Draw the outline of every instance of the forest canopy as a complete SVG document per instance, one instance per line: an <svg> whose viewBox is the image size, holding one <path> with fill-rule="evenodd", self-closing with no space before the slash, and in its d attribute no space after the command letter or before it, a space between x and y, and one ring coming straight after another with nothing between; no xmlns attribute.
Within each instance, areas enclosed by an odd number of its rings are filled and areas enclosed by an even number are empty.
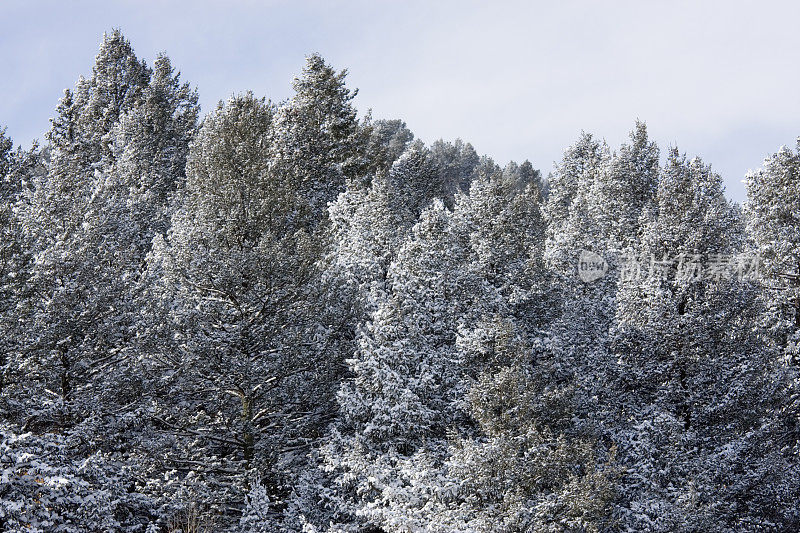
<svg viewBox="0 0 800 533"><path fill-rule="evenodd" d="M643 122L634 121L628 142L613 148L592 134L581 133L547 177L527 161L498 164L462 140L421 143L402 121L359 117L345 75L316 54L308 57L287 100L276 102L244 91L201 116L197 95L164 54L148 65L117 29L104 35L92 72L63 93L41 145L21 148L0 131L0 530L34 532L430 532L800 531L800 147L781 147L745 178L748 197L743 207L727 200L720 176L705 162L669 146L662 155Z"/></svg>

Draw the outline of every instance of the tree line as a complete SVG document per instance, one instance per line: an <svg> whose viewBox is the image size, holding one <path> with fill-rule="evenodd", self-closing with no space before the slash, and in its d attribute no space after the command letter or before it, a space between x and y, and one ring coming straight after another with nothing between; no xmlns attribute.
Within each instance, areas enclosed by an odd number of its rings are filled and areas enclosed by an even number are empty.
<svg viewBox="0 0 800 533"><path fill-rule="evenodd" d="M150 65L138 57L119 29L104 35L92 72L63 94L42 144L22 149L0 133L0 528L6 531L127 532L203 531L284 532L797 531L800 527L800 381L800 149L782 148L746 177L748 197L743 207L726 199L720 177L706 163L670 148L664 157L639 121L617 149L584 132L546 178L528 162L499 165L463 141L423 143L399 120L359 118L346 78L317 55L309 56L289 99L277 103L247 92L231 97L201 119L198 96L163 54ZM594 276L580 277L579 257L590 257Z"/></svg>

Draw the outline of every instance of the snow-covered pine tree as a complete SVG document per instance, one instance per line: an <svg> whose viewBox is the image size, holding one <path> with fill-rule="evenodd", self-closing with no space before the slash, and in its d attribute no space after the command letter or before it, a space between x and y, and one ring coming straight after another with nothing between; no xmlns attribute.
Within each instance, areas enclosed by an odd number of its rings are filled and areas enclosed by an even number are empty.
<svg viewBox="0 0 800 533"><path fill-rule="evenodd" d="M503 171L483 175L473 182L469 194L457 197L454 216L468 229L472 251L470 273L490 286L498 303L477 321L463 325L458 336L460 364L469 377L464 407L474 422L472 429L465 425L451 441L442 480L435 480L428 489L427 519L434 531L527 531L557 527L567 529L593 530L603 525L607 516L614 470L596 464L592 439L575 422L575 377L548 345L542 331L553 318L553 296L544 260L544 227L541 211L541 187L537 175L526 165L510 165Z"/></svg>
<svg viewBox="0 0 800 533"><path fill-rule="evenodd" d="M165 493L199 506L218 501L216 512L234 521L237 510L226 508L241 502L248 483L247 476L261 441L257 416L273 415L261 400L271 392L270 380L276 381L275 363L282 346L270 344L278 327L272 321L288 318L269 311L283 292L286 301L279 305L288 312L291 306L291 290L285 285L292 266L284 270L275 254L274 217L279 217L278 198L270 198L276 185L268 178L268 148L275 106L248 93L230 99L205 118L187 160L187 179L165 240L157 237L148 263L151 299L158 304L146 335L150 340L147 362L155 391L153 418L164 436L155 456L163 455L163 470L194 473L183 481L173 480L163 488Z"/></svg>
<svg viewBox="0 0 800 533"><path fill-rule="evenodd" d="M464 142L460 138L451 143L439 139L430 146L431 157L438 172L436 196L442 198L446 206L452 207L455 195L459 192L467 192L476 170L480 162L480 158L472 145Z"/></svg>
<svg viewBox="0 0 800 533"><path fill-rule="evenodd" d="M158 243L150 260L150 271L159 282L153 293L168 313L161 332L155 323L151 334L162 341L152 346L152 374L162 376L155 417L174 447L165 457L170 466L194 476L175 486L218 514L232 528L249 489L260 485L268 491L272 507L262 511L278 517L293 476L301 470L306 454L334 411L337 378L342 366L335 337L340 328L337 305L321 293L317 265L326 243L312 227L297 227L295 205L287 195L305 196L321 186L313 182L296 184L306 189L290 189L293 177L275 173L281 169L272 162L276 107L250 93L234 97L206 118L188 157L186 185L166 240Z"/></svg>
<svg viewBox="0 0 800 533"><path fill-rule="evenodd" d="M370 128L367 120L360 122L351 101L358 91L351 91L345 84L346 70L337 72L317 54L308 57L303 72L293 83L295 94L290 100L279 107L275 116L270 147L270 173L280 179L289 193L284 200L291 202L294 210L292 228L314 228L325 218L327 205L343 192L348 181L362 181L370 167L366 151L369 142Z"/></svg>
<svg viewBox="0 0 800 533"><path fill-rule="evenodd" d="M0 129L0 399L3 403L3 418L16 418L21 407L26 403L23 398L26 394L4 394L6 386L23 377L22 358L26 310L29 299L31 258L28 243L25 238L19 216L23 190L27 189L35 174L41 172L40 153L36 144L29 150L13 149L13 141Z"/></svg>
<svg viewBox="0 0 800 533"><path fill-rule="evenodd" d="M398 189L398 181L392 177L394 165L388 174L381 172L372 177L369 188L354 187L341 194L329 207L329 227L331 247L324 265L326 276L333 290L340 291L344 299L353 303L353 327L365 319L365 307L371 292L382 289L388 269L405 237L416 219L405 200L402 189Z"/></svg>
<svg viewBox="0 0 800 533"><path fill-rule="evenodd" d="M166 235L176 192L185 182L185 168L190 143L196 131L199 111L197 92L181 81L167 56L161 54L154 63L152 77L143 92L141 104L124 114L111 132L113 164L105 170L104 197L106 205L117 205L128 209L117 214L117 218L128 218L117 222L118 230L125 234L116 236L121 248L130 247L137 260L141 262L150 249L154 235Z"/></svg>
<svg viewBox="0 0 800 533"><path fill-rule="evenodd" d="M596 222L599 238L605 241L606 253L618 254L627 247L634 244L640 232L640 218L642 214L654 200L659 176L659 150L655 143L649 139L646 126L643 122L637 121L634 128L630 133L630 141L622 145L606 162L593 185L593 198L589 209L590 215Z"/></svg>
<svg viewBox="0 0 800 533"><path fill-rule="evenodd" d="M554 277L557 295L551 314L555 319L547 326L547 345L556 353L554 357L573 378L580 396L576 399L576 419L582 421L584 431L597 432L597 442L602 444L601 456L610 454L612 444L603 434L616 398L608 383L614 377L606 372L613 367L614 357L609 350L609 332L613 325L617 284L624 255L640 234L639 219L644 208L652 202L658 178L658 148L648 139L645 125L637 123L627 144L623 144L619 151L612 153L607 146L585 133L566 152L551 178L544 213L548 223L546 235L545 260ZM605 264L607 270L599 272L596 278L586 276L587 272L581 271L583 260Z"/></svg>
<svg viewBox="0 0 800 533"><path fill-rule="evenodd" d="M570 531L599 531L609 527L616 473L612 455L599 465L592 436L575 424L576 382L551 350L513 319L510 312L506 318L487 318L459 337L459 345L466 358L483 360L484 368L472 385L467 396L467 409L478 425L474 435L456 437L451 444L442 483L436 479L428 494L433 503L445 499L444 509L435 509L435 503L427 504L436 510L427 514L434 531L472 531L476 532L565 530Z"/></svg>
<svg viewBox="0 0 800 533"><path fill-rule="evenodd" d="M580 251L575 249L577 239L590 240L592 235L580 235L575 226L587 222L586 200L580 201L579 192L583 191L583 196L589 195L600 171L602 163L607 157L607 147L593 138L591 134L582 133L578 141L566 150L561 162L557 164L554 172L548 179L548 198L543 210L547 226L545 256L549 264L561 275L574 278L576 255Z"/></svg>
<svg viewBox="0 0 800 533"><path fill-rule="evenodd" d="M329 278L336 278L338 282L351 287L351 299L361 303L361 308L375 284L381 285L386 277L387 270L404 238L423 210L437 198L442 198L445 193L450 172L440 156L437 162L430 150L418 141L413 143L385 170L378 170L370 179L367 188L353 182L329 207L331 247L328 257L329 263L326 267ZM366 317L362 315L353 319L357 324ZM375 153L381 154L382 147L373 147Z"/></svg>
<svg viewBox="0 0 800 533"><path fill-rule="evenodd" d="M583 511L592 506L602 508L601 498L578 498L578 485L601 479L588 466L592 448L543 427L538 438L518 424L494 432L479 422L496 417L495 406L479 401L493 396L499 383L524 390L531 383L521 377L528 372L547 375L550 369L542 360L534 364L532 351L521 349L511 371L507 359L495 360L484 350L472 350L475 339L503 336L514 312L527 319L535 315L547 283L542 270L543 228L540 212L541 194L533 172L522 173L511 165L504 174L488 159L482 163L468 195L458 193L452 214L440 202L426 210L389 270L386 288L359 340L359 349L351 362L354 378L344 385L339 398L344 420L327 448L328 469L337 474L339 493L321 490L335 510L331 515L348 524L347 514L388 531L420 530L441 531L492 531L500 519L520 527L556 515L565 520L571 519L558 511L551 489L532 483L521 496L514 480L548 464L561 453L562 467L550 466L562 475L551 483L565 489L560 495L574 507L577 523L586 517ZM537 408L531 396L506 398L509 417ZM500 461L511 463L523 457L520 464L538 459L538 466L493 474ZM586 467L592 475L570 477L569 471ZM560 450L549 456L535 450L552 446ZM501 481L508 491L492 485ZM551 425L564 424L567 415Z"/></svg>
<svg viewBox="0 0 800 533"><path fill-rule="evenodd" d="M401 472L405 462L434 448L440 453L449 427L464 416L454 403L459 396L460 370L454 343L458 324L479 294L481 289L468 286L464 277L467 243L452 231L450 214L440 200L425 211L388 270L385 291L373 295L378 301L368 305L374 310L359 335L357 351L349 362L353 377L344 384L339 394L342 421L326 452L328 467L336 473L345 495L341 508L334 513L350 521L360 514L362 520L384 526L392 520L393 507L411 487Z"/></svg>
<svg viewBox="0 0 800 533"><path fill-rule="evenodd" d="M35 262L31 280L36 297L31 300L27 340L28 380L24 386L38 388L48 400L31 407L30 422L44 425L68 427L100 408L91 389L103 375L107 363L114 360L122 347L113 323L118 290L127 269L139 270L141 263L132 267L112 254L103 258L106 252L115 248L116 230L101 226L99 214L106 207L103 196L104 170L113 164L110 135L121 116L141 103L150 75L149 69L136 58L129 44L119 32L105 35L91 78L79 80L74 94L68 91L61 101L47 137L49 157L47 172L33 180L30 196L23 204L23 226L31 244ZM45 393L45 389L55 392L55 397Z"/></svg>
<svg viewBox="0 0 800 533"><path fill-rule="evenodd" d="M404 153L406 149L414 140L414 135L407 127L404 121L396 120L378 120L372 123L367 151L368 157L371 162L369 168L370 174L388 170L397 159Z"/></svg>
<svg viewBox="0 0 800 533"><path fill-rule="evenodd" d="M480 167L468 191L456 196L454 215L462 233L468 234L472 252L471 267L474 275L489 282L507 301L521 307L531 303L531 293L535 293L535 299L540 299L548 284L543 275L544 229L540 175L527 160L521 165L511 162L502 171L486 160ZM533 315L541 315L547 305L542 302L537 302L541 306Z"/></svg>
<svg viewBox="0 0 800 533"><path fill-rule="evenodd" d="M13 163L13 142L6 134L5 129L0 129L0 339L0 395L3 391L9 370L9 353L14 351L13 333L16 328L18 319L16 313L20 291L20 277L24 278L21 268L20 259L22 258L21 237L17 220L13 210L19 187L11 174Z"/></svg>
<svg viewBox="0 0 800 533"><path fill-rule="evenodd" d="M19 422L23 431L56 432L72 443L64 460L79 462L97 454L109 454L108 462L123 458L127 468L137 469L136 442L141 436L144 378L136 364L137 348L135 338L144 315L138 295L144 261L154 235L165 232L171 194L182 180L185 154L198 116L196 97L172 72L166 57L158 60L155 74L140 60L118 30L104 36L91 78L79 80L74 93L67 90L56 111L43 153L44 170L32 172L20 203L20 218L33 260L27 298L23 298L25 320L12 370L19 376L8 394L25 405ZM132 493L143 488L132 483L125 489Z"/></svg>
<svg viewBox="0 0 800 533"><path fill-rule="evenodd" d="M629 528L657 531L735 529L739 527L793 529L797 516L784 495L797 490L796 459L770 444L779 436L778 409L790 383L774 357L774 353L763 345L754 324L759 313L756 286L736 278L735 259L743 247L744 233L739 210L725 199L720 177L697 158L688 161L673 148L661 176L654 208L647 217L637 255L649 261L641 278L621 281L616 318L620 321L612 342L617 365L607 367L617 378L608 386L617 399L616 427L607 427L608 434L619 446L619 461L626 471L619 484L618 519Z"/></svg>
<svg viewBox="0 0 800 533"><path fill-rule="evenodd" d="M768 315L766 327L770 330L773 342L777 342L786 352L787 358L796 363L800 361L795 348L800 344L800 141L798 141L798 151L785 147L766 159L762 168L748 174L746 182L748 196L746 208L748 234L762 263L760 274L764 284Z"/></svg>
<svg viewBox="0 0 800 533"><path fill-rule="evenodd" d="M630 142L622 145L619 151L612 153L605 144L584 133L578 141L566 151L549 182L549 192L544 210L547 223L547 259L552 268L570 280L577 279L576 267L581 250L597 253L607 261L610 269L618 268L618 256L635 242L640 232L640 216L653 201L660 171L658 167L659 149L648 137L646 126L638 121L630 135ZM613 291L613 285L600 281L591 286L604 286L606 292Z"/></svg>
<svg viewBox="0 0 800 533"><path fill-rule="evenodd" d="M4 531L24 531L77 533L117 531L121 533L134 533L144 531L157 531L161 521L158 502L136 491L137 476L128 465L101 452L93 452L84 457L74 451L85 448L81 436L76 434L20 432L4 422L0 422L0 477L3 481L0 487L0 527Z"/></svg>

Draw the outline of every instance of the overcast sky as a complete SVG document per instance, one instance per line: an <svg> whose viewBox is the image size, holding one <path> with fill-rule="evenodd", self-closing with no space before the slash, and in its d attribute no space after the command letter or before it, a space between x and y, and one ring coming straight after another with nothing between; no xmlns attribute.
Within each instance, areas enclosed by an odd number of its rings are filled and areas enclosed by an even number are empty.
<svg viewBox="0 0 800 533"><path fill-rule="evenodd" d="M743 175L784 144L793 146L800 131L800 2L553 1L541 2L400 1L259 2L253 1L1 1L0 8L0 121L18 144L41 138L64 88L72 87L80 74L88 75L104 31L120 26L139 56L151 64L158 52L166 52L187 81L198 88L205 112L233 93L249 90L277 101L290 96L290 80L301 70L306 55L317 51L335 67L349 69L348 85L360 91L356 101L361 112L371 107L375 118L402 118L423 141L462 138L500 163L528 159L546 174L583 129L607 140L613 148L625 140L637 117L647 122L650 134L663 149L673 144L690 156L699 155L723 176L731 198L744 201Z"/></svg>

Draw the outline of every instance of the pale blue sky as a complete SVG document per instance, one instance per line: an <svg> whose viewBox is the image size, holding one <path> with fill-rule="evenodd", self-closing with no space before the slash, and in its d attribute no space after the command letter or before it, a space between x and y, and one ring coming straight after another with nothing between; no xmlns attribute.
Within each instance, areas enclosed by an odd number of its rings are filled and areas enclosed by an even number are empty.
<svg viewBox="0 0 800 533"><path fill-rule="evenodd" d="M290 95L290 80L301 70L305 55L317 51L336 67L349 69L349 86L360 88L357 104L362 112L371 107L375 118L402 118L423 141L461 137L499 162L528 159L545 173L584 129L616 146L625 139L637 116L647 122L651 136L664 148L674 144L689 155L699 155L724 177L731 198L744 200L743 175L783 144L793 145L800 132L800 2L551 1L541 2L399 1L262 2L248 1L1 1L0 6L0 119L16 142L24 144L43 136L60 94L82 74L89 74L103 31L120 26L139 56L151 63L158 52L166 51L187 81L198 87L204 111L233 93L250 90L278 101Z"/></svg>

